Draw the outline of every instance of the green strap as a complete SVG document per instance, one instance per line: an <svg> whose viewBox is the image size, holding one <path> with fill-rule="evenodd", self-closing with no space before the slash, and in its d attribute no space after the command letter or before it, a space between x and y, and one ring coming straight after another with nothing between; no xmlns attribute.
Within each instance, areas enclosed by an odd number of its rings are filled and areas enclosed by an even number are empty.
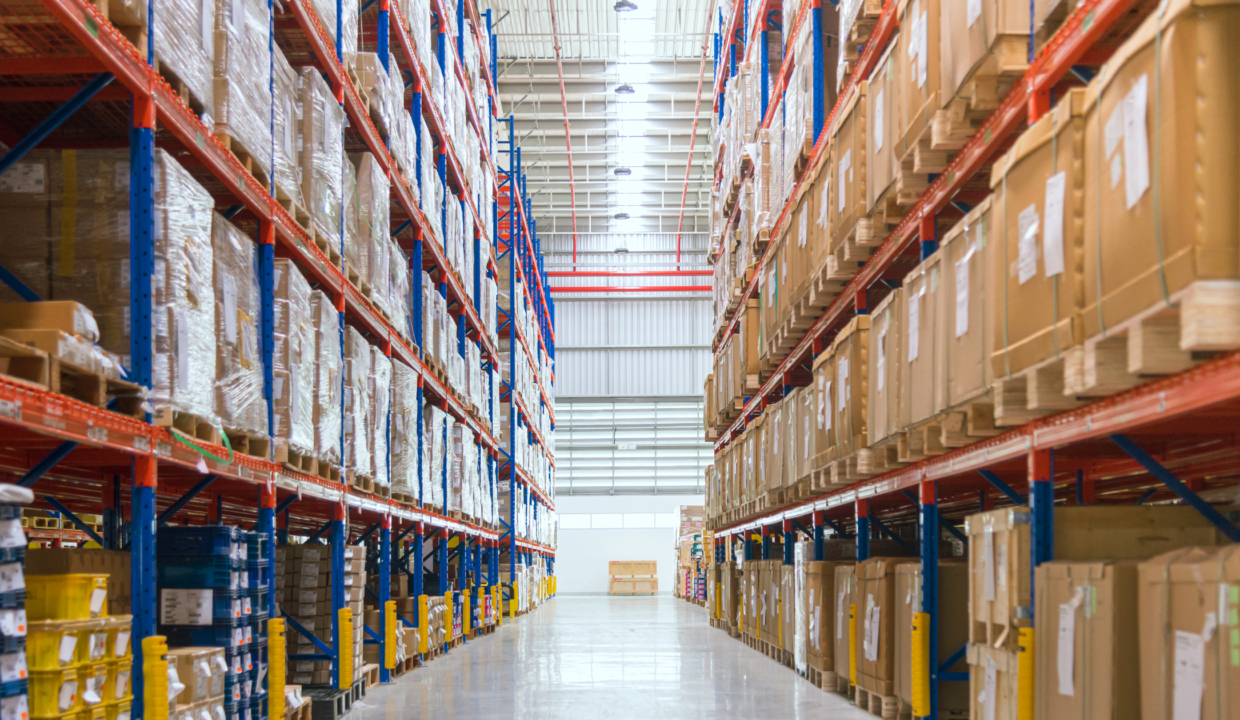
<svg viewBox="0 0 1240 720"><path fill-rule="evenodd" d="M202 456L223 463L230 464L234 462L235 458L228 436L223 430L222 426L217 426L220 430L223 441L223 445L228 452L228 458L224 459L204 450L194 443L183 432L176 428L169 428L171 437L186 446L190 448Z"/></svg>

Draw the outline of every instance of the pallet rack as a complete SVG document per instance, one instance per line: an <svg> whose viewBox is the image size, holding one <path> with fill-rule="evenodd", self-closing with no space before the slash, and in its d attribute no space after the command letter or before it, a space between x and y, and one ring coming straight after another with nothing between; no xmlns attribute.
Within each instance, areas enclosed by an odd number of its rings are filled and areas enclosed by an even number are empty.
<svg viewBox="0 0 1240 720"><path fill-rule="evenodd" d="M151 326L154 233L153 160L156 146L167 148L212 189L222 213L255 230L262 303L261 334L269 428L271 424L274 270L275 258L291 258L311 283L333 299L342 327L352 324L387 355L418 373L418 463L427 462L422 445L423 401L434 402L473 430L487 466L482 475L494 499L501 476L545 513L555 511L552 499L515 465L487 427L495 428L496 410L488 401L484 417L475 417L455 393L436 378L422 358L422 270L427 271L459 323L458 353L470 342L478 346L488 381L499 370L500 356L477 311L482 276L498 278L499 184L488 217L467 192L461 161L429 89L431 74L420 62L399 7L386 0L371 0L360 9L361 49L374 49L391 75L404 77L413 98L405 101L418 130L424 122L437 143L417 152L437 152L436 171L449 199L459 192L475 250L474 287L463 287L448 267L442 239L435 236L424 212L447 210L414 201L413 186L401 178L340 57L308 0L268 3L270 45L322 72L347 115L345 148L372 152L391 181L392 235L411 258L413 336L404 338L343 275L267 189L259 184L152 66L155 28L148 17L143 54L105 16L106 5L85 0L6 0L7 51L0 58L1 140L12 149L0 159L1 173L37 145L62 148L129 147L132 379L148 388L152 385ZM56 509L79 530L41 531L51 543L91 540L108 549L127 548L132 555L134 715L143 717L142 639L156 632L155 526L174 520L243 523L270 536L269 549L292 534L331 540L334 609L344 606L342 571L345 542L378 542L379 601L389 598L393 571L407 576L414 596L422 594L424 544L437 536L438 573L446 581L449 537L460 537L459 562L488 584L500 584L499 555L502 542L514 558L543 559L553 569L554 548L518 538L511 516L496 528L434 512L416 503L405 503L290 470L275 462L174 435L163 428L0 376L1 463L16 482L35 489L40 506ZM490 10L480 14L474 0L462 0L457 7L456 37L449 37L444 3L432 0L434 58L447 81L465 84L464 44L478 44L489 107L477 108L466 91L466 121L479 136L482 165L494 182L498 176L489 140L499 123ZM548 302L536 237L526 230L500 248L500 260L521 265L530 304L538 319L539 338L525 338L502 321L499 334L533 358L533 347L554 359L553 308ZM330 660L339 691L340 634L335 631L332 646L304 659ZM378 630L367 628L368 641L384 650L396 635L382 612ZM538 427L528 409L516 402L511 431ZM82 524L73 511L104 514L102 534ZM549 409L553 391L539 382L540 405ZM265 602L275 618L275 583ZM518 207L521 228L527 224L526 203ZM550 448L540 431L532 430L540 447ZM26 287L14 287L29 300L38 300ZM19 282L0 268L0 281ZM48 119L30 117L46 106ZM399 67L388 67L391 48ZM416 627L417 616L398 621ZM419 170L415 181L430 190ZM391 679L385 666L380 681Z"/></svg>
<svg viewBox="0 0 1240 720"><path fill-rule="evenodd" d="M782 534L783 563L792 564L792 548L798 531L813 540L813 560L823 560L826 535L856 539L856 561L868 559L872 532L892 536L891 523L917 524L922 583L921 610L929 619L927 656L937 659L938 539L944 530L966 543L964 535L949 521L1002 504L1028 505L1031 509L1031 568L1054 558L1054 503L1085 505L1102 498L1133 503L1177 499L1194 508L1234 542L1240 542L1240 528L1198 494L1234 479L1237 421L1240 417L1240 351L1205 361L1191 369L1070 410L1009 429L1003 433L758 517L730 523L715 522L715 562L731 559L739 541L744 559L771 559L772 539ZM746 402L740 416L716 438L716 454L736 439L750 421L804 380L816 357L853 315L868 313L903 275L937 249L936 221L957 218L988 193L974 182L1025 126L1049 111L1054 97L1085 79L1155 7L1148 0L1083 0L1036 55L1031 22L1029 68L870 258ZM799 57L786 57L773 86L768 83L767 33L783 25L779 0L737 1L729 14L716 17L714 107L722 118L724 84L752 48L758 47L759 76L764 129L782 109L782 92ZM788 28L812 22L815 76L812 102L814 143L809 169L822 161L832 120L840 104L827 115L823 104L822 1L805 0ZM871 74L897 25L897 2L887 0L840 96L842 104L852 87ZM929 718L938 718L938 683L968 679L947 670L963 656L963 648L944 663L929 662ZM756 295L763 267L774 259L769 249L741 296L740 307ZM739 310L721 325L715 339L716 354L738 326ZM790 220L791 204L786 204L775 220L772 237ZM745 32L751 12L760 18L749 38ZM790 197L813 173L807 169ZM739 211L725 221L736 223Z"/></svg>

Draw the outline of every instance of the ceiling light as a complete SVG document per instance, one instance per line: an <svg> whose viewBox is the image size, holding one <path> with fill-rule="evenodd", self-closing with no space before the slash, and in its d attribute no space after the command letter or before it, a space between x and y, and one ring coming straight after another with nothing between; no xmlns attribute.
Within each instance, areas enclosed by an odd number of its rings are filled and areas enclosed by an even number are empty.
<svg viewBox="0 0 1240 720"><path fill-rule="evenodd" d="M628 176L632 174L632 170L627 167L617 167L614 171L615 176Z"/></svg>
<svg viewBox="0 0 1240 720"><path fill-rule="evenodd" d="M638 5L630 0L619 0L614 4L613 9L617 12L629 12L638 9Z"/></svg>
<svg viewBox="0 0 1240 720"><path fill-rule="evenodd" d="M616 88L615 92L618 94L627 95L636 93L633 86L627 83L624 83Z"/></svg>
<svg viewBox="0 0 1240 720"><path fill-rule="evenodd" d="M616 213L613 217L617 220L625 220L629 219L630 215L626 212Z"/></svg>

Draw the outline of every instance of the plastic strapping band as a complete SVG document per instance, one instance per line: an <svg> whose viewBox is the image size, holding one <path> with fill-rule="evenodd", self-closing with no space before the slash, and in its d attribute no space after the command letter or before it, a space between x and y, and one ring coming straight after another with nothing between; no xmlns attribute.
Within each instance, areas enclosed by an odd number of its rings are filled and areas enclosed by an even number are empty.
<svg viewBox="0 0 1240 720"><path fill-rule="evenodd" d="M1154 234L1159 261L1159 272L1160 288L1166 305L1171 305L1167 283L1160 217L1160 152L1161 142L1160 131L1161 61L1161 49L1163 33L1163 23L1168 0L1161 0L1158 9L1158 21L1155 42L1155 52L1153 116L1154 153L1152 172L1152 194Z"/></svg>
<svg viewBox="0 0 1240 720"><path fill-rule="evenodd" d="M172 438L192 449L196 452L205 457L209 458L218 462L230 464L235 461L235 455L232 450L230 442L226 433L224 433L222 427L220 427L223 444L228 453L228 459L221 458L199 447L184 436L183 432L175 428L169 428Z"/></svg>

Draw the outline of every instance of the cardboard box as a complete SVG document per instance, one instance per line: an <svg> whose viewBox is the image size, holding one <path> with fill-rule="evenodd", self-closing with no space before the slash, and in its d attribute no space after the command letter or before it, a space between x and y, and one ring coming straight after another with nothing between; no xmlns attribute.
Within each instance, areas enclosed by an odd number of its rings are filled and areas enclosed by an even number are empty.
<svg viewBox="0 0 1240 720"><path fill-rule="evenodd" d="M938 602L937 606L938 652L937 664L944 662L968 641L968 566L963 561L941 561L938 570ZM922 577L920 563L908 563L897 566L895 599L897 604L895 670L897 693L902 703L911 707L913 701L912 682L912 630L914 614L922 612ZM960 681L939 684L938 705L940 717L961 717L969 711L968 686ZM947 672L965 671L966 665L963 657L958 665L943 669Z"/></svg>
<svg viewBox="0 0 1240 720"><path fill-rule="evenodd" d="M1237 618L1240 607L1240 546L1232 545L1218 548L1189 548L1167 553L1140 564L1138 570L1139 636L1141 719L1146 720L1169 720L1182 717L1198 717L1202 720L1237 720L1240 716L1240 628Z"/></svg>
<svg viewBox="0 0 1240 720"><path fill-rule="evenodd" d="M1083 204L1081 200L1086 180L1082 170L1085 125L1083 89L1071 89L1050 113L1047 113L1022 134L1010 150L992 166L993 205L995 215L996 244L992 276L996 305L993 334L996 339L992 359L995 377L1005 377L1062 357L1067 351L1084 341L1081 313L1086 280L1082 272ZM1052 208L1052 218L1048 218L1047 197L1063 197L1058 212ZM1053 223L1054 212L1062 213L1061 223ZM1053 189L1062 184L1062 192L1057 194Z"/></svg>
<svg viewBox="0 0 1240 720"><path fill-rule="evenodd" d="M834 681L837 664L835 640L838 629L847 632L847 606L843 611L843 625L841 620L839 591L835 587L836 570L841 567L852 568L852 564L818 561L806 562L805 600L808 628L807 640L809 665L820 671L831 674L830 678L824 677L823 684L824 689L834 689Z"/></svg>
<svg viewBox="0 0 1240 720"><path fill-rule="evenodd" d="M910 558L888 558L876 557L857 564L856 571L858 585L857 622L858 668L856 685L870 692L882 696L896 695L895 655L897 651L895 625L898 608L896 598L896 572L898 565L917 562Z"/></svg>
<svg viewBox="0 0 1240 720"><path fill-rule="evenodd" d="M99 330L91 310L80 303L72 301L43 301L41 302L20 302L0 303L0 330L55 330L74 335L90 342L99 341Z"/></svg>
<svg viewBox="0 0 1240 720"><path fill-rule="evenodd" d="M1036 569L1035 586L1037 591L1035 633L1036 660L1034 705L1038 720L1112 720L1140 717L1140 694L1132 691L1140 685L1138 627L1137 562L1071 562L1057 561L1042 564Z"/></svg>
<svg viewBox="0 0 1240 720"><path fill-rule="evenodd" d="M169 664L175 663L179 680L186 687L175 699L179 705L187 705L222 696L224 689L223 677L224 653L223 648L198 647L168 648Z"/></svg>
<svg viewBox="0 0 1240 720"><path fill-rule="evenodd" d="M1234 133L1239 90L1234 83L1240 52L1235 42L1237 8L1233 5L1176 0L1148 18L1116 52L1085 92L1084 173L1091 180L1084 185L1084 337L1093 338L1148 310L1180 300L1180 343L1158 353L1173 352L1164 366L1130 365L1129 372L1177 372L1191 366L1189 351L1232 349L1236 332L1230 323L1218 324L1217 313L1233 311L1240 288L1240 258L1235 249L1240 230L1234 199L1240 195L1240 153ZM1128 147L1128 135L1117 137L1109 130L1141 93L1143 147ZM1183 292L1198 280L1218 281ZM1211 98L1209 102L1184 102L1180 98ZM1145 173L1137 159L1146 158Z"/></svg>
<svg viewBox="0 0 1240 720"><path fill-rule="evenodd" d="M983 0L974 4L948 2L941 5L940 46L941 80L945 108L957 117L966 118L971 104L975 111L986 111L1007 93L1011 79L996 83L995 79L1016 78L1027 66L1030 29L1030 6L1017 0ZM950 138L957 147L966 140L957 135ZM980 79L977 87L968 85L975 78Z"/></svg>
<svg viewBox="0 0 1240 720"><path fill-rule="evenodd" d="M934 252L905 277L903 287L903 302L897 306L902 313L902 329L904 334L900 341L905 357L900 365L901 379L900 387L907 389L905 402L899 407L898 425L904 428L912 429L935 417L944 407L943 397L946 381L947 346L943 326L945 287L942 281L942 253ZM924 444L937 451L941 446L941 438L935 435L924 439Z"/></svg>
<svg viewBox="0 0 1240 720"><path fill-rule="evenodd" d="M834 407L836 390L834 356L832 348L827 348L814 359L813 368L815 408L816 415L814 435L815 454L812 461L814 469L821 469L834 460L836 440L835 415Z"/></svg>
<svg viewBox="0 0 1240 720"><path fill-rule="evenodd" d="M904 54L900 52L901 34L896 31L868 80L868 91L865 98L867 130L865 138L866 158L866 212L873 212L901 173L900 161L905 149L901 145L905 124L902 114L902 75L908 73L908 63Z"/></svg>
<svg viewBox="0 0 1240 720"><path fill-rule="evenodd" d="M109 615L131 615L131 553L124 551L82 548L36 548L27 550L23 571L28 575L89 574L106 574L108 578L108 590L107 599Z"/></svg>
<svg viewBox="0 0 1240 720"><path fill-rule="evenodd" d="M867 423L870 315L857 315L837 335L832 344L832 360L835 370L834 426L836 430L835 460L844 459L868 447Z"/></svg>
<svg viewBox="0 0 1240 720"><path fill-rule="evenodd" d="M972 430L987 430L994 420L983 415L994 379L993 366L989 360L994 349L992 285L991 265L995 246L991 199L989 197L974 208L944 236L940 250L943 257L942 266L944 341L947 349L945 403L948 409L965 408ZM983 401L969 405L974 400Z"/></svg>
<svg viewBox="0 0 1240 720"><path fill-rule="evenodd" d="M905 306L905 296L903 288L896 288L879 303L871 315L871 329L868 336L870 347L868 355L869 377L873 381L868 384L869 397L867 422L868 438L871 445L875 445L891 437L902 429L899 424L902 405L907 403L906 393L901 392L902 366L906 351L903 346L903 325L901 308Z"/></svg>
<svg viewBox="0 0 1240 720"><path fill-rule="evenodd" d="M868 227L860 230L857 222L867 216L866 138L867 122L866 112L867 82L862 79L844 103L833 131L830 161L832 171L830 208L831 240L830 253L839 254L847 241L868 243L876 241L868 236Z"/></svg>
<svg viewBox="0 0 1240 720"><path fill-rule="evenodd" d="M1021 506L971 515L966 521L970 575L970 642L994 645L1001 640L1010 649L1016 650L1018 628L1030 626L1034 609L1030 591L1030 533L1028 508ZM1054 544L1056 559L1067 561L1110 560L1142 560L1179 548L1196 545L1209 546L1223 544L1227 539L1193 508L1186 506L1086 506L1056 508L1054 520Z"/></svg>

